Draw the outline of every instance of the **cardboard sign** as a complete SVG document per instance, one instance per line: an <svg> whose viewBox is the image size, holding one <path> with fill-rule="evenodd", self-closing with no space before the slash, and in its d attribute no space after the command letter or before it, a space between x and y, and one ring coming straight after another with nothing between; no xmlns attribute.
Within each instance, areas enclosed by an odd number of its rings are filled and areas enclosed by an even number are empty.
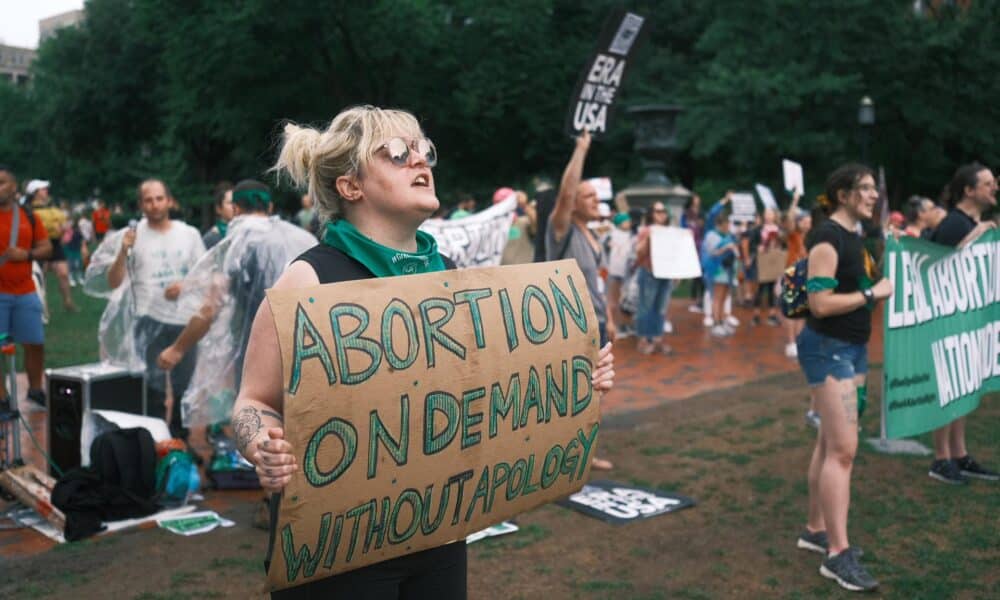
<svg viewBox="0 0 1000 600"><path fill-rule="evenodd" d="M787 251L782 249L770 249L759 253L757 258L758 268L758 281L761 283L771 283L780 280L786 268L787 256Z"/></svg>
<svg viewBox="0 0 1000 600"><path fill-rule="evenodd" d="M784 184L785 189L790 192L798 191L801 197L804 193L804 178L802 166L798 163L784 159L782 165Z"/></svg>
<svg viewBox="0 0 1000 600"><path fill-rule="evenodd" d="M574 137L584 130L589 130L594 138L599 139L609 130L618 93L626 71L629 55L634 49L646 19L634 13L619 11L613 12L605 22L593 56L586 64L572 96L565 128L567 133Z"/></svg>
<svg viewBox="0 0 1000 600"><path fill-rule="evenodd" d="M516 196L511 195L506 199L484 210L457 220L431 219L424 222L419 228L435 237L440 253L452 259L458 268L489 266L496 266L500 264L504 250L508 242L512 220L511 216L516 208L517 204Z"/></svg>
<svg viewBox="0 0 1000 600"><path fill-rule="evenodd" d="M752 193L746 192L740 192L731 194L732 215L741 220L752 220L757 212L756 202Z"/></svg>
<svg viewBox="0 0 1000 600"><path fill-rule="evenodd" d="M684 279L697 278L703 276L697 250L691 229L685 228L653 225L650 231L650 251L654 277L662 279Z"/></svg>
<svg viewBox="0 0 1000 600"><path fill-rule="evenodd" d="M758 183L759 184L755 184L755 188L765 208L777 211L779 210L779 208L772 191L769 187Z"/></svg>
<svg viewBox="0 0 1000 600"><path fill-rule="evenodd" d="M270 290L267 297L274 316L282 359L285 437L293 447L299 469L283 492L269 577L271 589L281 589L466 538L469 534L578 490L587 478L599 428L599 395L592 392L591 377L598 357L598 325L584 279L575 260L364 280L293 290Z"/></svg>
<svg viewBox="0 0 1000 600"><path fill-rule="evenodd" d="M694 500L684 496L602 480L589 482L581 491L558 503L559 504L606 522L619 525L672 512L696 505Z"/></svg>

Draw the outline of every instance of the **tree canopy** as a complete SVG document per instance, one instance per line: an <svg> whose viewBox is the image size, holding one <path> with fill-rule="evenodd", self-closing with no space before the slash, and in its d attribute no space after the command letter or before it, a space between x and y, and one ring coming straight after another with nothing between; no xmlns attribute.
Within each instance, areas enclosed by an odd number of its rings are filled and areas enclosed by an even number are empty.
<svg viewBox="0 0 1000 600"><path fill-rule="evenodd" d="M291 121L322 125L344 107L364 103L405 108L416 114L439 149L438 187L445 202L463 189L483 197L496 186L525 185L534 174L556 179L573 146L561 131L573 86L605 18L618 3L610 1L529 0L495 3L454 0L375 1L247 0L87 0L84 24L62 30L40 46L30 87L0 86L0 162L13 164L23 175L55 180L57 194L81 198L100 188L107 200L126 201L140 178L155 175L167 180L184 203L202 202L216 180L261 177L273 160L282 124ZM620 92L618 128L592 150L587 172L613 177L618 188L640 177L626 105L650 103L681 103L680 146L668 171L705 195L762 181L780 189L780 158L793 157L804 164L811 191L839 163L860 158L858 102L866 94L875 101L877 123L872 131L871 162L885 166L894 203L914 192L935 196L958 164L975 160L998 166L1000 122L1000 3L974 1L971 7L918 15L909 0L808 2L794 0L718 1L663 0L626 2L626 7L646 17L648 32Z"/></svg>

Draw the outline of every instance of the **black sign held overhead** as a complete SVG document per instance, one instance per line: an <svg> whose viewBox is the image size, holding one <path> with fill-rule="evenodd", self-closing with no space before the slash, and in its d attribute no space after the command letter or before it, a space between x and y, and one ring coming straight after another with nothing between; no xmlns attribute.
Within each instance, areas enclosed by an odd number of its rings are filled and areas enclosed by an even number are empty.
<svg viewBox="0 0 1000 600"><path fill-rule="evenodd" d="M619 525L668 513L694 506L695 500L684 496L608 481L590 481L583 489L556 503L562 506L573 509L592 517L613 524Z"/></svg>
<svg viewBox="0 0 1000 600"><path fill-rule="evenodd" d="M601 138L609 129L617 96L627 68L629 54L634 49L642 31L645 18L634 13L617 10L606 20L592 58L585 66L572 96L566 123L566 132L574 137L585 129L589 130L594 138Z"/></svg>

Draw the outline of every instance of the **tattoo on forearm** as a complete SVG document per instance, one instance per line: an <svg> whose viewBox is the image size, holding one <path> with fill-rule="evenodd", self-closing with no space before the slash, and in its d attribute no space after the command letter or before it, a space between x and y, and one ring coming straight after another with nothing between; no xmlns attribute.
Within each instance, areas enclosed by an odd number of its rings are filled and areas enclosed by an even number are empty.
<svg viewBox="0 0 1000 600"><path fill-rule="evenodd" d="M262 410L261 412L262 416L268 416L274 418L283 423L283 416L273 411L267 410Z"/></svg>
<svg viewBox="0 0 1000 600"><path fill-rule="evenodd" d="M261 416L259 411L255 408L251 406L242 408L233 418L232 423L236 437L237 445L240 452L245 455L247 447L261 429Z"/></svg>

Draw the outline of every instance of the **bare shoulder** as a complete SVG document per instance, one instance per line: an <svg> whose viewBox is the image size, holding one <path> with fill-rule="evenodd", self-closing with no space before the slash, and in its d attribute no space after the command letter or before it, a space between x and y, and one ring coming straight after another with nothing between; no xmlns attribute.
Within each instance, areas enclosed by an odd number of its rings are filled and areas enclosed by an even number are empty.
<svg viewBox="0 0 1000 600"><path fill-rule="evenodd" d="M312 286L321 284L315 271L309 263L300 260L292 262L285 270L276 282L272 289L292 289Z"/></svg>

